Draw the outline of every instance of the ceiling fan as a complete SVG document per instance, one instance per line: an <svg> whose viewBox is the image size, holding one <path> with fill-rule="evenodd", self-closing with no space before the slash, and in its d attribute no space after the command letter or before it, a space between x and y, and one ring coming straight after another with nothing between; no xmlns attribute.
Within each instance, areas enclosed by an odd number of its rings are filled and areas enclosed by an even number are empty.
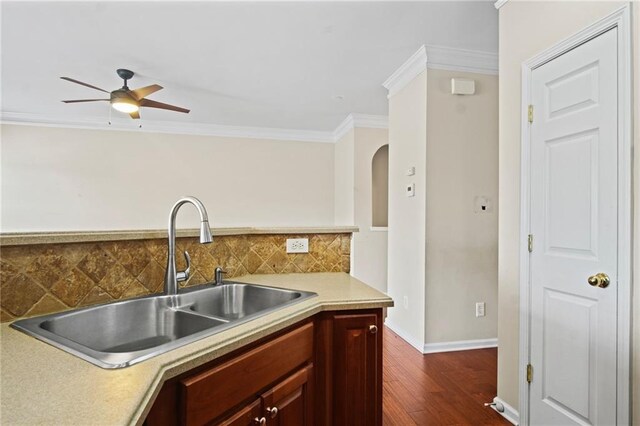
<svg viewBox="0 0 640 426"><path fill-rule="evenodd" d="M110 92L92 85L67 77L59 77L62 79L110 94L110 99L93 99L71 100L63 100L64 103L74 103L104 101L109 101L112 107L118 111L127 113L134 119L140 119L139 108L146 107L169 110L188 114L191 110L156 101L145 98L147 96L164 88L156 84L136 89L130 89L127 85L127 81L134 76L134 72L126 69L117 69L118 76L124 80L124 84L122 88L114 90Z"/></svg>

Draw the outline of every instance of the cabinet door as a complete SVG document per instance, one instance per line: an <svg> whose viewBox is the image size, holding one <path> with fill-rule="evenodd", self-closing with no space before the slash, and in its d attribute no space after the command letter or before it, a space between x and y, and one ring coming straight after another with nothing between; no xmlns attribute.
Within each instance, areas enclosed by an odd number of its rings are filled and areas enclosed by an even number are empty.
<svg viewBox="0 0 640 426"><path fill-rule="evenodd" d="M216 426L264 426L266 419L261 416L261 401L258 399L252 403L239 410L228 418L216 424Z"/></svg>
<svg viewBox="0 0 640 426"><path fill-rule="evenodd" d="M314 332L312 323L308 323L283 335L216 366L180 380L178 385L180 404L181 423L187 426L201 426L219 418L225 413L244 402L260 395L261 391L307 363L313 356L313 346Z"/></svg>
<svg viewBox="0 0 640 426"><path fill-rule="evenodd" d="M313 366L309 365L290 376L262 395L263 411L263 415L267 420L267 425L272 426L309 426L313 424L313 419L311 411L312 407L313 375Z"/></svg>
<svg viewBox="0 0 640 426"><path fill-rule="evenodd" d="M334 378L333 387L333 425L360 425L364 426L381 425L382 413L382 391L381 387L382 365L381 349L382 335L378 330L381 321L378 314L357 314L341 315L334 315L333 334Z"/></svg>

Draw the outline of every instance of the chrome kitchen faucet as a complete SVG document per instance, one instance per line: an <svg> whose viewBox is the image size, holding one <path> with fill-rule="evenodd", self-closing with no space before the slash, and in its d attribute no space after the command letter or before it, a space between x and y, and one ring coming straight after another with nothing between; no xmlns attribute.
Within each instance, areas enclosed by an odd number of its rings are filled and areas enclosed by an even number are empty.
<svg viewBox="0 0 640 426"><path fill-rule="evenodd" d="M164 286L164 291L166 295L175 295L178 291L178 282L185 281L189 278L191 260L187 251L184 252L184 256L187 263L187 267L185 271L176 271L175 248L176 220L177 213L179 209L183 204L188 203L193 204L197 209L200 215L201 224L200 225L200 244L207 244L212 242L212 237L206 209L200 200L192 196L188 196L178 200L172 208L169 216L168 229L168 255Z"/></svg>

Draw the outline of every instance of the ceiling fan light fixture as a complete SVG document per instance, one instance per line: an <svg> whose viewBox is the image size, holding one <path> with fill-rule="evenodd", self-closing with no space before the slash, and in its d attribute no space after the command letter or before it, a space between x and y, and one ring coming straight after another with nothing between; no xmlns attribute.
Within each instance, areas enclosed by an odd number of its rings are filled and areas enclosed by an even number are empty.
<svg viewBox="0 0 640 426"><path fill-rule="evenodd" d="M129 113L137 112L139 109L137 102L131 99L120 98L111 102L111 106L116 110L121 112L131 114Z"/></svg>
<svg viewBox="0 0 640 426"><path fill-rule="evenodd" d="M179 112L184 113L189 113L190 109L182 108L177 106L156 101L147 98L147 96L164 88L161 85L155 84L131 90L127 85L127 80L131 79L134 75L132 71L124 69L118 69L116 74L124 80L124 86L110 92L95 86L67 77L61 77L61 79L110 94L110 99L94 99L64 100L65 103L91 102L102 101L109 101L112 107L119 112L129 114L132 119L140 119L140 115L138 112L141 107L152 108Z"/></svg>

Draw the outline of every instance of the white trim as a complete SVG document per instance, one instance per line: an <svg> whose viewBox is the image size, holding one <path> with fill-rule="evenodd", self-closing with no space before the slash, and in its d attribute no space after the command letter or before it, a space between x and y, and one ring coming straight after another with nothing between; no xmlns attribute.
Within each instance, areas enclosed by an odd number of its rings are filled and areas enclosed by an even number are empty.
<svg viewBox="0 0 640 426"><path fill-rule="evenodd" d="M490 407L493 409L515 426L519 426L519 414L517 410L516 410L510 405L500 398L496 396L493 400L494 404ZM503 411L501 411L497 408L498 404L502 406Z"/></svg>
<svg viewBox="0 0 640 426"><path fill-rule="evenodd" d="M397 93L411 81L426 69L427 65L427 55L425 45L423 45L406 61L382 84L388 91L388 97L395 95Z"/></svg>
<svg viewBox="0 0 640 426"><path fill-rule="evenodd" d="M499 10L501 7L505 5L508 1L509 0L498 0L494 3L494 7Z"/></svg>
<svg viewBox="0 0 640 426"><path fill-rule="evenodd" d="M424 344L416 339L387 318L385 320L385 325L410 345L423 354L447 352L468 350L497 347L498 343L497 338L445 342Z"/></svg>
<svg viewBox="0 0 640 426"><path fill-rule="evenodd" d="M78 119L70 119L66 117L58 117L39 114L8 112L3 112L0 121L3 124L33 125L49 127L56 127L86 129L113 130L123 131L199 135L210 136L298 141L330 143L334 143L333 132L329 131L320 131L285 129L235 126L221 125L204 123L156 121L142 120L142 128L138 128L135 122L123 122L113 120L110 126L103 116Z"/></svg>
<svg viewBox="0 0 640 426"><path fill-rule="evenodd" d="M352 113L347 116L338 126L333 133L333 141L336 142L346 135L349 131L355 128L369 128L388 129L388 116L373 115Z"/></svg>
<svg viewBox="0 0 640 426"><path fill-rule="evenodd" d="M521 82L522 98L523 106L521 106L521 148L520 171L521 175L520 186L520 219L519 260L520 271L519 282L520 297L519 312L519 363L518 367L519 387L519 409L522 414L520 418L524 425L528 424L528 415L529 403L528 388L526 384L526 367L530 359L530 339L529 335L530 325L530 293L529 280L530 274L529 265L528 236L530 232L530 147L528 113L528 105L531 100L529 71L526 71L523 64Z"/></svg>
<svg viewBox="0 0 640 426"><path fill-rule="evenodd" d="M130 121L113 120L111 125L102 117L92 117L77 119L70 119L66 117L27 113L11 112L2 112L0 123L4 124L27 125L49 127L84 129L179 134L225 137L263 139L327 143L334 143L352 128L388 128L388 116L351 113L334 131L322 131L234 126L203 123L156 121L143 120L141 129L136 122Z"/></svg>
<svg viewBox="0 0 640 426"><path fill-rule="evenodd" d="M376 226L371 226L370 229L370 231L375 232L388 232L388 227Z"/></svg>
<svg viewBox="0 0 640 426"><path fill-rule="evenodd" d="M460 49L438 46L426 46L427 58L427 68L484 74L498 75L498 54L489 52Z"/></svg>
<svg viewBox="0 0 640 426"><path fill-rule="evenodd" d="M354 113L349 115L353 116L354 123L355 128L373 128L388 129L388 116L365 114Z"/></svg>
<svg viewBox="0 0 640 426"><path fill-rule="evenodd" d="M519 380L521 424L527 426L529 415L529 388L525 379L525 365L530 362L530 327L529 316L530 306L529 253L525 248L530 226L529 210L530 206L529 186L530 182L530 159L529 154L530 139L527 110L531 98L530 87L531 74L534 69L612 28L618 27L618 112L619 151L618 164L618 213L618 275L617 364L617 424L623 425L630 423L630 364L631 352L630 348L631 332L631 229L632 172L631 109L631 62L630 8L627 4L574 35L560 42L523 63L522 67L521 144L521 195L520 264L520 355Z"/></svg>
<svg viewBox="0 0 640 426"><path fill-rule="evenodd" d="M497 347L498 343L497 338L491 338L489 339L483 339L459 341L455 341L425 344L422 351L424 354L431 353L447 352L468 350Z"/></svg>
<svg viewBox="0 0 640 426"><path fill-rule="evenodd" d="M418 352L423 353L423 343L414 338L408 333L401 328L396 325L392 322L391 322L389 318L385 318L385 325L395 333L418 351Z"/></svg>
<svg viewBox="0 0 640 426"><path fill-rule="evenodd" d="M459 49L441 46L430 46L422 45L417 51L394 72L382 85L388 90L388 98L396 94L410 82L427 68L494 75L498 75L498 54L490 52Z"/></svg>
<svg viewBox="0 0 640 426"><path fill-rule="evenodd" d="M336 128L333 133L333 140L336 142L346 135L349 131L355 128L355 122L352 115L353 114L349 114Z"/></svg>

